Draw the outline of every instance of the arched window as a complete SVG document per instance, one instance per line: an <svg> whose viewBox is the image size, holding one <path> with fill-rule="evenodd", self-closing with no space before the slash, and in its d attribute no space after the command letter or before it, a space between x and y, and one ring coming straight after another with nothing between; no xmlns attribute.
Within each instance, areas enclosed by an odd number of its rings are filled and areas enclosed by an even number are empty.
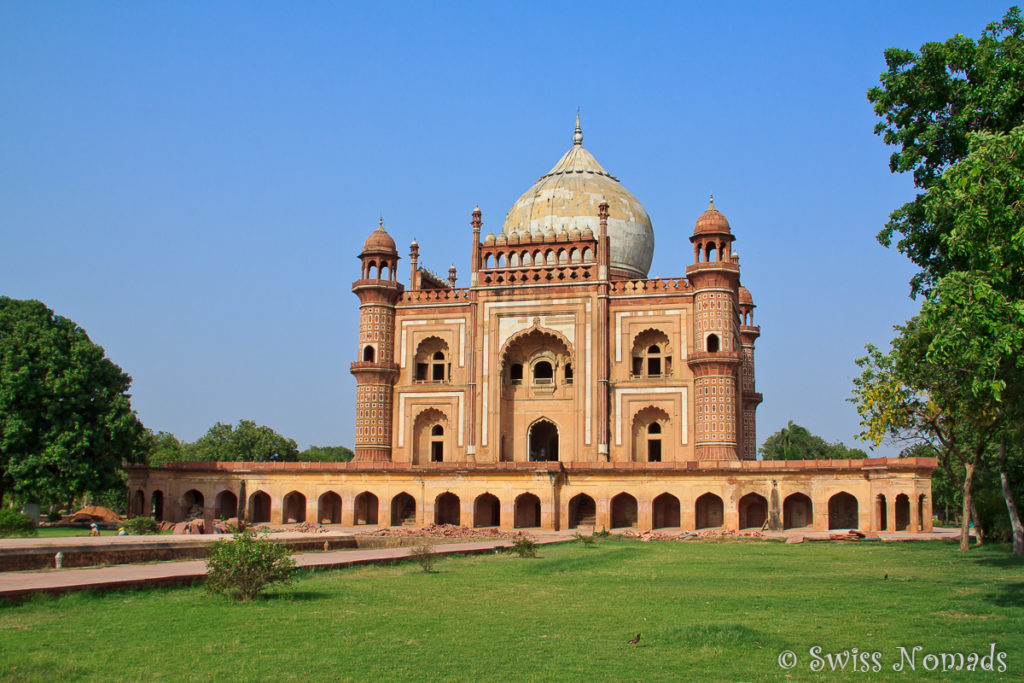
<svg viewBox="0 0 1024 683"><path fill-rule="evenodd" d="M510 366L509 375L510 384L521 384L523 377L523 366L519 363L515 363Z"/></svg>
<svg viewBox="0 0 1024 683"><path fill-rule="evenodd" d="M430 441L431 462L443 462L444 446L443 440L444 434L444 429L442 425L438 424L432 427Z"/></svg>
<svg viewBox="0 0 1024 683"><path fill-rule="evenodd" d="M716 334L711 334L707 336L706 344L707 352L712 352L710 353L718 352L720 348L720 343L719 338Z"/></svg>
<svg viewBox="0 0 1024 683"><path fill-rule="evenodd" d="M539 361L533 365L533 382L536 384L553 384L553 369L551 363L544 361Z"/></svg>
<svg viewBox="0 0 1024 683"><path fill-rule="evenodd" d="M431 336L420 342L415 355L415 382L445 382L450 381L450 364L448 360L448 344L437 336Z"/></svg>
<svg viewBox="0 0 1024 683"><path fill-rule="evenodd" d="M651 328L637 335L634 341L632 357L632 376L638 378L658 378L671 375L672 360L668 336L660 330Z"/></svg>
<svg viewBox="0 0 1024 683"><path fill-rule="evenodd" d="M649 462L661 462L662 458L662 430L661 425L657 422L653 422L648 426L647 433L647 454Z"/></svg>
<svg viewBox="0 0 1024 683"><path fill-rule="evenodd" d="M565 385L572 385L574 377L573 368L571 363L566 363L564 372L565 380Z"/></svg>

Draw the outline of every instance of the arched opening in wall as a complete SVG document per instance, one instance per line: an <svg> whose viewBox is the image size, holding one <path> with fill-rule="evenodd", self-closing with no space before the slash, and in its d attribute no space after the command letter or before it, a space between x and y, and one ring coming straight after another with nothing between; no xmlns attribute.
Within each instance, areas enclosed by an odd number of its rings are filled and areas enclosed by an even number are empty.
<svg viewBox="0 0 1024 683"><path fill-rule="evenodd" d="M650 462L661 462L662 458L661 424L654 422L648 425L647 434L647 460Z"/></svg>
<svg viewBox="0 0 1024 683"><path fill-rule="evenodd" d="M385 263L381 265L380 272L380 279L389 279L390 275L389 265Z"/></svg>
<svg viewBox="0 0 1024 683"><path fill-rule="evenodd" d="M724 514L724 505L722 499L718 496L710 492L704 494L698 498L695 503L695 525L697 529L706 528L717 528L723 526Z"/></svg>
<svg viewBox="0 0 1024 683"><path fill-rule="evenodd" d="M559 460L558 432L557 427L551 422L545 419L541 419L531 425L528 435L529 462L555 461Z"/></svg>
<svg viewBox="0 0 1024 683"><path fill-rule="evenodd" d="M612 528L633 528L637 526L638 516L638 506L635 497L627 493L623 492L612 498L610 514L611 519L610 523Z"/></svg>
<svg viewBox="0 0 1024 683"><path fill-rule="evenodd" d="M667 493L663 493L654 499L652 505L652 528L677 528L681 526L680 507L680 501L674 495Z"/></svg>
<svg viewBox="0 0 1024 683"><path fill-rule="evenodd" d="M368 261L366 268L366 279L377 279L377 266L375 261Z"/></svg>
<svg viewBox="0 0 1024 683"><path fill-rule="evenodd" d="M573 368L571 363L566 363L564 370L564 383L567 385L572 385L574 380L574 373Z"/></svg>
<svg viewBox="0 0 1024 683"><path fill-rule="evenodd" d="M164 493L160 490L156 490L151 493L151 516L157 521L163 521L164 517Z"/></svg>
<svg viewBox="0 0 1024 683"><path fill-rule="evenodd" d="M520 267L520 257L518 253L514 252L509 255L509 267Z"/></svg>
<svg viewBox="0 0 1024 683"><path fill-rule="evenodd" d="M588 247L583 250L583 262L591 262L594 260L594 256L593 252L591 248Z"/></svg>
<svg viewBox="0 0 1024 683"><path fill-rule="evenodd" d="M144 506L145 495L143 491L140 489L133 494L129 512L130 516L141 516L145 513L144 509L145 505Z"/></svg>
<svg viewBox="0 0 1024 683"><path fill-rule="evenodd" d="M215 518L223 520L236 517L238 509L238 502L237 495L229 490L224 490L217 494L215 498Z"/></svg>
<svg viewBox="0 0 1024 683"><path fill-rule="evenodd" d="M738 503L739 523L739 529L759 529L763 528L767 520L768 514L768 502L764 497L756 493L749 493L741 498Z"/></svg>
<svg viewBox="0 0 1024 683"><path fill-rule="evenodd" d="M887 507L886 495L880 494L876 498L876 517L878 525L878 530L888 530Z"/></svg>
<svg viewBox="0 0 1024 683"><path fill-rule="evenodd" d="M706 245L705 258L705 262L714 262L718 260L717 247L716 243L709 243Z"/></svg>
<svg viewBox="0 0 1024 683"><path fill-rule="evenodd" d="M596 521L596 504L593 498L586 494L581 493L573 497L569 503L569 528L573 529L583 526L595 527Z"/></svg>
<svg viewBox="0 0 1024 683"><path fill-rule="evenodd" d="M548 250L545 255L545 259L546 265L551 266L557 265L557 256L553 250Z"/></svg>
<svg viewBox="0 0 1024 683"><path fill-rule="evenodd" d="M502 252L497 255L497 267L502 268L506 267L506 256L504 252Z"/></svg>
<svg viewBox="0 0 1024 683"><path fill-rule="evenodd" d="M672 357L669 345L669 337L664 331L656 328L649 328L637 334L633 341L631 373L633 377L658 378L671 375L672 363Z"/></svg>
<svg viewBox="0 0 1024 683"><path fill-rule="evenodd" d="M829 529L854 529L858 528L858 504L856 498L852 495L846 492L840 492L831 497L828 502L828 507Z"/></svg>
<svg viewBox="0 0 1024 683"><path fill-rule="evenodd" d="M720 341L718 335L714 334L708 334L706 341L706 350L711 353L718 352L720 348Z"/></svg>
<svg viewBox="0 0 1024 683"><path fill-rule="evenodd" d="M800 493L794 493L785 498L783 506L783 525L784 529L791 529L808 527L812 525L813 517L812 518L813 509L811 500L807 495Z"/></svg>
<svg viewBox="0 0 1024 683"><path fill-rule="evenodd" d="M925 494L920 494L917 501L918 509L918 523L917 528L913 531L923 531L925 527Z"/></svg>
<svg viewBox="0 0 1024 683"><path fill-rule="evenodd" d="M567 264L569 261L568 253L565 249L561 249L558 253L558 263L561 265Z"/></svg>
<svg viewBox="0 0 1024 683"><path fill-rule="evenodd" d="M448 344L445 340L435 336L431 336L422 340L417 346L414 363L415 371L415 381L422 382L442 383L450 380L450 356Z"/></svg>
<svg viewBox="0 0 1024 683"><path fill-rule="evenodd" d="M365 362L374 362L375 353L373 346L367 345L364 349L362 359Z"/></svg>
<svg viewBox="0 0 1024 683"><path fill-rule="evenodd" d="M669 427L669 414L664 410L654 406L648 406L637 412L633 419L632 426L632 448L631 459L635 462L662 462L668 452L667 436L670 432Z"/></svg>
<svg viewBox="0 0 1024 683"><path fill-rule="evenodd" d="M484 493L476 498L474 505L474 514L473 525L478 528L487 527L498 527L500 524L500 503L498 498L492 494L488 493Z"/></svg>
<svg viewBox="0 0 1024 683"><path fill-rule="evenodd" d="M379 498L374 494L369 492L363 492L356 496L354 503L354 524L359 525L378 525Z"/></svg>
<svg viewBox="0 0 1024 683"><path fill-rule="evenodd" d="M248 521L252 523L269 523L271 516L271 499L269 495L262 491L256 491L249 497Z"/></svg>
<svg viewBox="0 0 1024 683"><path fill-rule="evenodd" d="M416 501L410 494L403 492L395 496L391 502L391 526L395 527L404 526L416 526Z"/></svg>
<svg viewBox="0 0 1024 683"><path fill-rule="evenodd" d="M493 254L487 253L484 258L484 269L490 269L494 267Z"/></svg>
<svg viewBox="0 0 1024 683"><path fill-rule="evenodd" d="M435 524L441 524L460 525L460 501L457 495L450 492L446 492L439 495L435 501Z"/></svg>
<svg viewBox="0 0 1024 683"><path fill-rule="evenodd" d="M540 527L541 523L541 505L540 500L536 495L529 493L524 493L516 498L514 506L514 528L533 528Z"/></svg>
<svg viewBox="0 0 1024 683"><path fill-rule="evenodd" d="M283 503L283 523L301 523L306 521L306 498L304 494L296 491L292 491L284 496Z"/></svg>
<svg viewBox="0 0 1024 683"><path fill-rule="evenodd" d="M413 425L413 464L420 465L430 462L441 462L452 459L452 455L447 446L445 439L448 438L448 420L446 414L437 409L428 408L417 415Z"/></svg>
<svg viewBox="0 0 1024 683"><path fill-rule="evenodd" d="M909 497L905 494L900 493L895 499L894 522L894 531L903 531L908 529L910 520L910 504Z"/></svg>
<svg viewBox="0 0 1024 683"><path fill-rule="evenodd" d="M523 374L523 365L520 363L514 363L510 365L509 374L509 380L512 385L522 384Z"/></svg>
<svg viewBox="0 0 1024 683"><path fill-rule="evenodd" d="M444 444L443 440L444 434L444 429L442 425L438 424L431 427L431 441L430 446L431 458L431 462L443 462L444 458Z"/></svg>
<svg viewBox="0 0 1024 683"><path fill-rule="evenodd" d="M341 524L342 500L340 495L333 491L329 491L322 494L318 500L318 508L317 518L320 524Z"/></svg>
<svg viewBox="0 0 1024 683"><path fill-rule="evenodd" d="M581 262L581 258L579 249L574 247L570 251L570 263L576 264Z"/></svg>
<svg viewBox="0 0 1024 683"><path fill-rule="evenodd" d="M205 515L204 510L205 500L203 494L192 488L182 496L181 503L182 519L185 520L196 518L203 518Z"/></svg>
<svg viewBox="0 0 1024 683"><path fill-rule="evenodd" d="M522 265L525 267L532 266L533 262L530 252L523 252L521 258Z"/></svg>
<svg viewBox="0 0 1024 683"><path fill-rule="evenodd" d="M550 362L545 361L541 361L534 364L533 369L533 384L553 384L553 368Z"/></svg>

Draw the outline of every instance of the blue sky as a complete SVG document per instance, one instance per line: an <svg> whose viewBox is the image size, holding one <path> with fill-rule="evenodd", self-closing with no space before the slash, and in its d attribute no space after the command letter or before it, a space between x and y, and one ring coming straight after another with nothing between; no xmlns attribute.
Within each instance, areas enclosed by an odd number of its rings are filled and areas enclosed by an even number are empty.
<svg viewBox="0 0 1024 683"><path fill-rule="evenodd" d="M479 203L487 230L499 230L506 210L570 146L575 109L582 107L584 146L646 206L657 238L651 276L680 276L692 258L688 238L711 190L731 225L762 333L756 350L760 439L792 420L831 440L853 444L858 416L846 399L865 343L885 344L919 305L908 298L909 262L873 239L890 211L912 196L910 178L892 176L865 91L878 82L886 46L911 48L961 32L974 37L1009 6L987 2L847 3L393 3L65 3L8 1L0 4L0 295L38 299L82 326L133 379L133 404L146 425L193 441L217 421L257 420L305 445L353 443L357 300L351 292L360 244L382 214L404 257L414 235L421 245L421 263L441 273L454 262L465 285L469 267L470 211Z"/></svg>

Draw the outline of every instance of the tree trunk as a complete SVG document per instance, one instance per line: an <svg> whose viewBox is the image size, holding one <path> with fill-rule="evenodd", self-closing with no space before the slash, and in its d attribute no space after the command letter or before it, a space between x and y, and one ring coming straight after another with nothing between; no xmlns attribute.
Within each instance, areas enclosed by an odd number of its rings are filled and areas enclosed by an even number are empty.
<svg viewBox="0 0 1024 683"><path fill-rule="evenodd" d="M972 494L971 503L971 517L974 524L974 528L976 539L976 545L984 545L984 531Z"/></svg>
<svg viewBox="0 0 1024 683"><path fill-rule="evenodd" d="M963 505L961 527L961 535L959 547L960 552L969 550L969 521L971 518L971 511L974 507L971 489L974 471L974 464L965 463L965 474L963 486Z"/></svg>
<svg viewBox="0 0 1024 683"><path fill-rule="evenodd" d="M999 456L999 472L1002 490L1007 507L1010 520L1012 535L1012 554L1019 556L1024 555L1024 530L1005 468L1006 450L1006 441L1005 437L1001 440Z"/></svg>

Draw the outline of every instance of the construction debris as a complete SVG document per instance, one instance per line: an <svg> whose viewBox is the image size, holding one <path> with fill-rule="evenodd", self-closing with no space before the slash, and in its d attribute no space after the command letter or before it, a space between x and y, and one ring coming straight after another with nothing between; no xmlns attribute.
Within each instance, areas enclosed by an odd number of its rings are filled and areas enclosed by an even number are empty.
<svg viewBox="0 0 1024 683"><path fill-rule="evenodd" d="M531 538L524 530L508 531L495 528L483 528L477 529L447 524L431 524L420 528L404 527L378 529L366 534L370 536L391 537L433 537L467 539L492 539L497 538L513 540L523 537Z"/></svg>
<svg viewBox="0 0 1024 683"><path fill-rule="evenodd" d="M100 506L87 506L62 518L62 522L86 523L97 522L118 522L124 518L107 508Z"/></svg>

